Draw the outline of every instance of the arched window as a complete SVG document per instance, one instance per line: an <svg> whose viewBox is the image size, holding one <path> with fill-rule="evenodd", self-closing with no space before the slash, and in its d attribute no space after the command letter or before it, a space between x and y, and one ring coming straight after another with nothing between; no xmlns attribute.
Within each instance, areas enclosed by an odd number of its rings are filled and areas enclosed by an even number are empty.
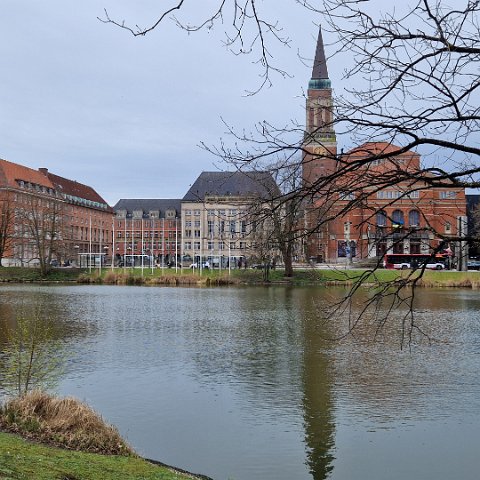
<svg viewBox="0 0 480 480"><path fill-rule="evenodd" d="M378 211L376 215L376 220L377 226L381 227L385 227L387 224L387 216L385 212L383 211Z"/></svg>
<svg viewBox="0 0 480 480"><path fill-rule="evenodd" d="M420 224L420 215L418 211L417 210L413 210L409 212L409 226L412 227L418 227Z"/></svg>
<svg viewBox="0 0 480 480"><path fill-rule="evenodd" d="M393 226L403 226L404 224L404 215L402 211L400 210L395 210L392 214L392 222Z"/></svg>

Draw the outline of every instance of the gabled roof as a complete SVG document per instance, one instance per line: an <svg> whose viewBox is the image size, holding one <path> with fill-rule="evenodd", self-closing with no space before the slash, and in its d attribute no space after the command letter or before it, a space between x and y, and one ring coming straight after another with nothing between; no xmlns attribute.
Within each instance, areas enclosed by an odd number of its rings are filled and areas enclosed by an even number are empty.
<svg viewBox="0 0 480 480"><path fill-rule="evenodd" d="M217 172L202 172L190 188L183 198L183 201L204 201L206 196L255 197L265 199L273 198L280 195L280 191L275 181L269 172L257 171L225 171Z"/></svg>
<svg viewBox="0 0 480 480"><path fill-rule="evenodd" d="M107 205L108 206L107 202L91 187L73 180L70 180L60 176L53 174L43 167L42 169L39 169L40 173L50 180L53 184L58 192L73 197L77 197L94 202Z"/></svg>
<svg viewBox="0 0 480 480"><path fill-rule="evenodd" d="M5 160L0 159L0 186L6 186L14 188L19 188L18 180L19 181L29 182L33 184L43 186L54 189L55 187L51 181L39 171Z"/></svg>
<svg viewBox="0 0 480 480"><path fill-rule="evenodd" d="M143 210L145 218L149 216L149 212L154 211L159 211L160 218L165 218L165 211L174 209L180 217L181 207L181 199L121 199L113 207L114 211L125 210L129 216L135 210Z"/></svg>

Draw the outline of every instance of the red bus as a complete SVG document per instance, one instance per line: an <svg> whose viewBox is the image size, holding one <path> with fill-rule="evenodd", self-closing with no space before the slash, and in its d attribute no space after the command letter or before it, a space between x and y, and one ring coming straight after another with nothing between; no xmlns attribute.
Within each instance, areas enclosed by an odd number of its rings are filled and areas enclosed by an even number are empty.
<svg viewBox="0 0 480 480"><path fill-rule="evenodd" d="M384 255L383 267L387 269L412 269L423 268L424 265L426 269L441 270L446 269L446 262L447 258L445 255L439 254L433 256L428 254L391 254L389 253Z"/></svg>

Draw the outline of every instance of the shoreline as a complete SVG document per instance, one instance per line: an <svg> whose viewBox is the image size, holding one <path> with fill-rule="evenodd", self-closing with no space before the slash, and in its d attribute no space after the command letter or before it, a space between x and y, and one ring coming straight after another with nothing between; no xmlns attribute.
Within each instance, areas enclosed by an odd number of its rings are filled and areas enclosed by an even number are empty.
<svg viewBox="0 0 480 480"><path fill-rule="evenodd" d="M283 270L271 270L266 281L263 270L243 269L229 272L215 270L193 273L189 271L177 272L173 269L143 271L139 268L129 270L125 269L107 269L90 271L83 269L54 269L46 276L41 276L39 270L17 267L2 267L0 271L0 284L70 284L160 286L194 286L203 287L226 286L263 286L286 285L290 286L349 287L361 283L363 287L370 288L377 286L384 286L389 283L393 286L429 288L459 288L480 289L480 271L453 271L449 270L433 271L406 271L378 269L339 269L334 267L317 269L295 269L293 277L283 277Z"/></svg>

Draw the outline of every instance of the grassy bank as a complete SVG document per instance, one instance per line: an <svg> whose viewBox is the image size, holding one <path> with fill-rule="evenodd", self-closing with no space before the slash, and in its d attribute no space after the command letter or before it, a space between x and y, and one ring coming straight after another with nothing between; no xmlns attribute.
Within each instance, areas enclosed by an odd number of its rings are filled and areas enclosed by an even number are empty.
<svg viewBox="0 0 480 480"><path fill-rule="evenodd" d="M175 472L169 469L153 465L139 458L86 453L61 449L30 442L16 435L0 432L0 479L48 480L175 480L188 479L194 477Z"/></svg>
<svg viewBox="0 0 480 480"><path fill-rule="evenodd" d="M37 269L9 267L0 269L0 282L71 282L97 284L122 285L184 285L207 286L232 285L249 285L265 283L263 271L248 269L225 271L227 270L205 270L201 272L188 270L162 269L143 269L139 268L131 269L104 269L100 270L94 269L90 272L84 269L54 269L46 277L42 277ZM269 282L282 284L303 285L310 284L323 286L334 285L342 285L349 286L361 280L367 285L394 281L398 279L414 278L419 272L387 270L379 269L374 272L358 269L306 269L295 270L293 278L285 278L281 269L271 270L269 274ZM467 272L445 271L425 271L417 285L424 287L439 287L480 288L480 272L473 271Z"/></svg>
<svg viewBox="0 0 480 480"><path fill-rule="evenodd" d="M39 391L33 391L25 395L5 402L0 409L0 478L10 479L89 480L127 479L138 480L162 479L166 480L196 478L166 467L154 465L138 457L120 436L116 428L105 423L101 417L88 406L73 398L58 398Z"/></svg>

